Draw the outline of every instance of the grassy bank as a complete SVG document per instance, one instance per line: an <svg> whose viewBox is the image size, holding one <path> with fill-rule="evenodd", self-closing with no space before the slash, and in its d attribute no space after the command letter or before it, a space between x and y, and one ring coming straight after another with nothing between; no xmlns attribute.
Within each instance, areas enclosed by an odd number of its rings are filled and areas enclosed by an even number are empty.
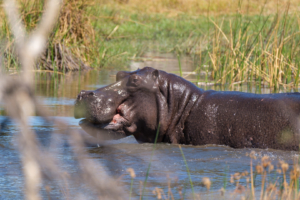
<svg viewBox="0 0 300 200"><path fill-rule="evenodd" d="M37 64L35 68L40 69L66 71L75 71L81 69L87 68L93 56L92 48L94 43L94 32L90 22L90 18L85 9L90 5L90 1L65 0L62 4L59 19L52 33L49 37L47 47L42 57ZM0 33L1 47L1 51L4 52L4 63L7 68L19 68L19 61L14 44L15 43L3 5L0 9L0 14L1 18L0 25L1 29ZM46 5L45 0L19 0L17 1L20 14L21 22L27 32L34 32L40 21Z"/></svg>
<svg viewBox="0 0 300 200"><path fill-rule="evenodd" d="M299 32L300 19L298 13L294 11L299 3L291 1L290 3L273 1L248 3L238 2L229 2L232 8L229 12L227 5L221 12L225 2L221 1L210 5L213 9L206 10L203 14L199 15L205 6L198 6L199 10L191 10L189 13L185 12L188 5L193 5L197 1L192 1L184 7L178 0L176 5L170 4L150 4L143 1L133 1L111 4L100 1L87 11L92 15L96 41L96 50L99 54L94 61L94 66L127 66L130 60L137 60L146 51L163 52L171 52L177 55L189 55L194 63L196 72L209 71L210 78L217 84L223 84L228 83L232 85L246 82L269 86L277 90L280 86L287 87L298 87L299 79L299 66L300 52L299 43L300 39Z"/></svg>
<svg viewBox="0 0 300 200"><path fill-rule="evenodd" d="M114 68L126 68L132 60L140 60L143 54L150 51L163 53L170 52L175 56L186 55L190 56L195 70L198 74L205 72L212 83L219 84L229 84L254 83L260 86L269 86L275 90L281 87L289 88L298 87L299 81L300 39L299 32L300 20L298 12L299 1L229 1L219 0L215 1L177 0L150 1L138 0L125 1L127 0L111 1L100 0L90 1L78 1L70 0L65 2L59 24L52 37L48 51L47 62L50 69L64 70L64 67L70 68L80 62L95 68L109 67ZM21 0L25 24L30 28L34 26L43 7L42 1L36 1L32 4L24 3L29 1ZM7 29L6 23L2 23L3 31L1 37L13 42ZM9 57L7 67L14 67L17 62ZM69 59L64 59L58 62L58 58L70 53L74 56ZM63 60L72 60L68 63L64 63ZM63 52L58 56L56 52ZM36 17L33 13L37 13Z"/></svg>

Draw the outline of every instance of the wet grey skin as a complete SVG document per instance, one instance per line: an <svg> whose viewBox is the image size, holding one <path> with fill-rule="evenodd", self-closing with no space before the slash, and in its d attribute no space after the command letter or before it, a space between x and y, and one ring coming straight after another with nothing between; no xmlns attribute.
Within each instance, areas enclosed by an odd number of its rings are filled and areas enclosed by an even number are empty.
<svg viewBox="0 0 300 200"><path fill-rule="evenodd" d="M287 150L299 150L299 133L300 93L258 94L227 91L222 92L211 90L206 91L178 76L148 67L131 72L118 71L115 83L93 91L81 91L77 98L75 105L75 118L86 118L79 123L85 131L96 137L105 135L105 138L119 138L132 135L140 142L154 142L157 128L160 127L159 131L158 142L199 145L209 144L226 145L235 148L269 148Z"/></svg>

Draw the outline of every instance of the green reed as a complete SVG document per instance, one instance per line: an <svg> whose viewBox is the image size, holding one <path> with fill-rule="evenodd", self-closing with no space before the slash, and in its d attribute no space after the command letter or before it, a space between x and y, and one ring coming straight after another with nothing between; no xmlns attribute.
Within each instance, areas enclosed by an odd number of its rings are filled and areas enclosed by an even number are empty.
<svg viewBox="0 0 300 200"><path fill-rule="evenodd" d="M146 184L148 179L151 166L152 159L155 151L156 150L156 146L159 133L160 124L158 124L158 125L155 138L152 151L149 164L147 169L146 176L144 181L143 186L141 197L141 200L143 199L145 190L146 188Z"/></svg>
<svg viewBox="0 0 300 200"><path fill-rule="evenodd" d="M183 152L180 144L179 147L179 148L185 164L187 172L189 179L190 184L192 191L193 199L195 200L195 195L194 188L190 173L188 165Z"/></svg>
<svg viewBox="0 0 300 200"><path fill-rule="evenodd" d="M277 13L275 16L260 16L252 18L245 16L241 16L217 23L213 21L216 33L214 39L209 55L210 63L210 68L212 71L212 78L218 83L224 83L224 79L233 86L233 84L245 82L253 82L266 85L276 90L279 86L288 87L297 87L299 74L297 66L297 62L299 54L299 47L294 43L298 44L300 40L299 33L299 26L296 22L296 17L292 15L288 15L288 9L282 14Z"/></svg>
<svg viewBox="0 0 300 200"><path fill-rule="evenodd" d="M226 166L225 169L225 171L223 179L223 186L224 190L226 190L228 175L229 170L229 166Z"/></svg>

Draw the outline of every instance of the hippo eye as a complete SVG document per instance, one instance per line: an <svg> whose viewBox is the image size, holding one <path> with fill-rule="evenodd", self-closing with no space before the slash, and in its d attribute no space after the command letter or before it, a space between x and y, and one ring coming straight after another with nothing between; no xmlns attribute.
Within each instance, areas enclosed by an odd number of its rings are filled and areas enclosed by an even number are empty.
<svg viewBox="0 0 300 200"><path fill-rule="evenodd" d="M137 86L139 82L139 79L135 77L136 78L133 78L131 82L132 82L133 85Z"/></svg>
<svg viewBox="0 0 300 200"><path fill-rule="evenodd" d="M135 74L131 76L130 79L129 84L132 86L138 86L140 82L140 77L137 75Z"/></svg>
<svg viewBox="0 0 300 200"><path fill-rule="evenodd" d="M92 96L96 95L95 94L94 92L91 92L87 95Z"/></svg>

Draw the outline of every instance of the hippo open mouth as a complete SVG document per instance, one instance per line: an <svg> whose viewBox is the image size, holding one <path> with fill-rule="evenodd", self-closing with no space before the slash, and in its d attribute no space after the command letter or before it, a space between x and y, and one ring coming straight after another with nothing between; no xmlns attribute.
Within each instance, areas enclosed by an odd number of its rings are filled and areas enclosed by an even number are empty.
<svg viewBox="0 0 300 200"><path fill-rule="evenodd" d="M125 106L122 104L120 105L119 105L114 116L113 115L112 121L111 121L108 123L99 124L99 127L103 129L111 130L116 131L122 131L123 127L125 126L129 126L129 120L128 120L124 117L124 113L122 112L122 108ZM97 125L96 123L95 125Z"/></svg>
<svg viewBox="0 0 300 200"><path fill-rule="evenodd" d="M75 114L76 118L84 118L79 123L80 126L88 133L93 136L97 138L101 138L102 140L113 139L117 139L121 138L126 137L126 135L123 128L129 125L129 121L125 118L124 117L121 109L123 105L119 105L117 109L115 114L110 122L101 122L97 121L92 117L88 115L88 117L78 115L78 113Z"/></svg>
<svg viewBox="0 0 300 200"><path fill-rule="evenodd" d="M89 124L102 129L107 129L116 131L121 130L122 130L123 126L129 125L128 124L128 120L125 119L121 114L122 113L117 112L114 116L112 120L108 123L98 123L93 121L88 118L85 118L80 121L80 124Z"/></svg>
<svg viewBox="0 0 300 200"><path fill-rule="evenodd" d="M140 77L134 74L123 72L119 72L117 75L117 82L113 84L107 86L93 91L81 91L76 100L75 105L75 110L74 114L75 118L85 118L80 121L80 125L84 130L92 135L98 134L102 134L108 131L112 132L119 134L124 137L132 134L136 132L135 117L136 111L137 104L136 106L137 101L133 101L132 93L136 93L137 86L140 81Z"/></svg>
<svg viewBox="0 0 300 200"><path fill-rule="evenodd" d="M105 118L101 116L94 115L94 112L90 112L93 106L97 106L99 105L92 102L90 105L92 105L92 106L88 106L86 100L87 102L87 98L82 98L86 94L84 93L90 94L90 92L88 91L83 91L78 97L75 103L75 118L84 118L79 123L80 126L85 130L89 129L88 133L89 132L93 131L93 132L101 130L103 130L102 133L106 130L110 130L115 132L116 133L120 134L120 136L126 136L124 131L124 127L126 127L130 126L129 120L125 118L125 114L124 108L126 108L123 103L119 105L115 111L116 112L113 112L113 108L108 109L107 107L105 110L106 114L108 114L110 110L110 116L112 116L111 120L110 117ZM93 91L93 95L91 95L88 98L92 99L95 98L93 101L99 102L104 101L103 96L97 97ZM96 109L97 110L100 108Z"/></svg>

